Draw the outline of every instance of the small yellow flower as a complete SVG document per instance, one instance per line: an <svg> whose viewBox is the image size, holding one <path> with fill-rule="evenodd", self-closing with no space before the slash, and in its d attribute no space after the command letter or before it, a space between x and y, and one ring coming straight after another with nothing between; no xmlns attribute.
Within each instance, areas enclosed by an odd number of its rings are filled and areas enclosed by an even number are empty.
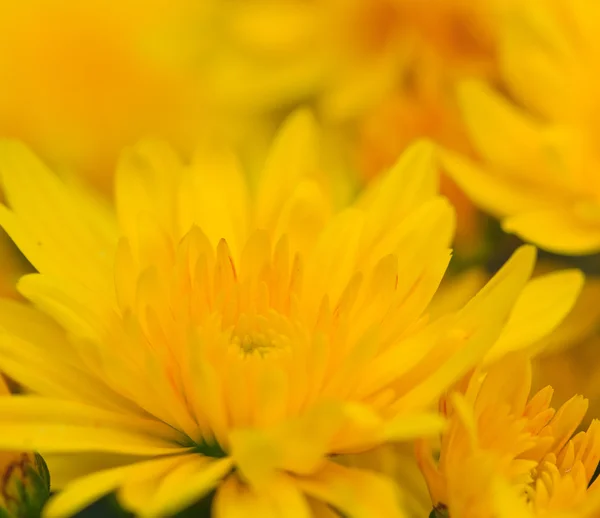
<svg viewBox="0 0 600 518"><path fill-rule="evenodd" d="M586 412L588 404L582 396L575 396L557 410L550 407L552 389L549 385L531 397L531 366L529 361L517 356L508 356L484 372L478 369L457 386L458 393L441 400L441 413L449 419L448 427L441 437L438 460L434 460L432 446L425 440L419 441L418 454L423 472L427 480L435 510L440 516L446 511L452 518L506 516L563 516L563 512L586 517L591 507L597 510L600 503L594 484L587 489L600 459L600 422L593 420L588 429L573 436Z"/></svg>
<svg viewBox="0 0 600 518"><path fill-rule="evenodd" d="M600 13L597 3L580 0L561 2L550 0L536 0L525 4L506 19L501 39L500 56L506 88L516 103L479 81L466 81L459 90L460 102L471 142L484 163L476 164L450 152L445 156L444 167L464 190L481 208L502 219L504 228L545 249L567 255L585 254L600 251L600 156L598 152L598 113L600 106L598 94L600 54L597 37L600 26Z"/></svg>
<svg viewBox="0 0 600 518"><path fill-rule="evenodd" d="M529 334L554 326L568 310L583 282L579 272L564 272L547 281L528 283L535 259L533 247L522 247L481 291L461 309L432 320L426 310L448 265L453 228L453 210L437 191L434 148L426 143L417 144L351 206L337 212L314 178L319 169L315 129L308 114L300 112L283 127L255 185L249 186L233 155L216 149L200 150L191 164L182 164L167 146L146 142L124 153L116 177L116 214L61 182L22 144L6 142L0 148L0 167L10 208L0 206L0 222L40 273L21 278L19 290L34 306L1 301L0 367L37 395L0 398L0 448L20 450L25 444L45 454L59 492L46 509L47 516L67 516L114 489L120 501L139 516L169 516L216 489L213 511L217 517L277 513L308 518L330 506L353 517L402 516L395 484L370 470L345 467L338 456L365 453L388 443L439 433L444 421L428 409L444 390L486 354L495 356L522 346L523 337L505 321L529 317ZM558 288L565 295L556 308L541 314L537 311L538 298L548 298Z"/></svg>

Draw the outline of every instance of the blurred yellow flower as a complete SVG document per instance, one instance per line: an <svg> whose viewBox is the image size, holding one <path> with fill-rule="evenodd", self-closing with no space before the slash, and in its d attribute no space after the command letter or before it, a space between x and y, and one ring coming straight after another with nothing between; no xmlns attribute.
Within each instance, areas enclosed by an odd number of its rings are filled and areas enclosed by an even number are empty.
<svg viewBox="0 0 600 518"><path fill-rule="evenodd" d="M484 84L476 81L465 82L460 89L461 106L471 141L484 163L479 166L449 151L443 166L480 207L502 219L506 230L551 251L569 255L592 253L600 250L600 155L598 151L598 115L600 104L598 96L600 53L597 36L600 29L600 5L582 0L561 2L553 0L534 0L507 17L503 28L499 55L506 87L516 103Z"/></svg>
<svg viewBox="0 0 600 518"><path fill-rule="evenodd" d="M441 437L438 461L434 460L432 446L425 440L419 441L418 452L423 472L427 480L435 509L440 517L447 513L454 518L476 517L595 516L600 504L595 484L587 488L600 458L600 423L595 419L586 431L573 436L587 409L587 400L575 395L558 410L549 407L553 391L549 385L530 398L531 368L529 361L517 356L508 356L485 371L477 370L457 386L458 393L441 400L441 413L449 418L449 425Z"/></svg>
<svg viewBox="0 0 600 518"><path fill-rule="evenodd" d="M26 2L3 2L0 21L0 79L2 86L0 101L0 136L22 139L57 166L86 174L103 187L109 189L117 155L122 146L149 134L171 139L181 146L189 146L202 116L205 125L210 114L203 102L201 77L198 70L192 69L192 52L200 52L201 41L191 39L192 28L205 39L210 38L203 29L201 8L186 0L144 2L133 0L123 2L31 0ZM207 11L211 2L203 2Z"/></svg>
<svg viewBox="0 0 600 518"><path fill-rule="evenodd" d="M169 516L217 488L214 505L215 516L263 515L281 508L308 517L329 505L354 517L401 516L399 495L392 480L368 470L345 467L336 456L368 452L380 445L439 433L444 421L428 409L441 393L485 355L499 356L561 320L582 286L579 272L558 273L548 280L528 282L535 260L535 249L523 246L476 296L458 310L431 320L425 311L448 265L454 220L451 207L437 192L434 148L426 143L417 144L351 206L338 212L313 177L319 171L316 130L309 115L300 111L283 128L251 192L234 156L211 148L198 151L191 165L182 165L170 148L148 141L124 153L116 178L116 215L57 178L21 143L3 142L0 152L0 167L10 208L0 206L0 222L40 273L22 277L18 289L34 306L6 301L1 306L0 368L37 395L0 399L0 448L21 449L25 444L53 457L51 468L64 490L47 507L47 516L68 516L104 494L117 490L120 502L140 516ZM537 299L554 300L555 292L562 294L555 307L539 315ZM514 319L535 320L523 336Z"/></svg>
<svg viewBox="0 0 600 518"><path fill-rule="evenodd" d="M455 99L454 86L457 80L471 75L492 80L498 75L496 57L497 17L515 2L510 0L316 0L311 2L258 0L231 2L229 50L222 60L223 74L216 74L217 90L235 104L247 104L261 110L286 109L300 100L311 99L325 124L339 158L360 182L368 181L393 165L398 157L414 139L426 137L462 152L471 153L471 148ZM455 247L461 256L477 253L482 231L481 219L471 201L445 177L442 191L456 207L458 221Z"/></svg>

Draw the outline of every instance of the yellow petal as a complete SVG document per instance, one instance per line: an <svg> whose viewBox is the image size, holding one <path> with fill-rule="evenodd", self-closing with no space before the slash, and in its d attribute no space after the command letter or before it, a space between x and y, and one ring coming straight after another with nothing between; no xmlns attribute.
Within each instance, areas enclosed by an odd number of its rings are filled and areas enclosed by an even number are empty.
<svg viewBox="0 0 600 518"><path fill-rule="evenodd" d="M242 483L236 475L231 475L220 487L215 498L212 511L215 518L245 518L249 516L258 516L266 518L308 518L312 516L308 503L291 477L281 474L263 491L256 491Z"/></svg>
<svg viewBox="0 0 600 518"><path fill-rule="evenodd" d="M128 491L128 484L124 485L120 493L119 497L126 507L141 517L171 516L200 500L204 496L218 485L231 469L233 462L231 458L217 459L204 458L198 455L188 455L183 462L168 473L151 489L151 493L146 495L143 490L140 494L142 499L124 498ZM134 489L137 484L133 483Z"/></svg>
<svg viewBox="0 0 600 518"><path fill-rule="evenodd" d="M492 279L488 283L459 313L454 326L454 332L450 332L448 346L456 348L456 352L429 376L410 390L397 404L397 409L405 410L419 408L432 403L439 394L481 360L497 339L516 301L532 272L536 256L535 248L522 245Z"/></svg>
<svg viewBox="0 0 600 518"><path fill-rule="evenodd" d="M177 238L176 186L181 175L183 166L174 151L167 145L161 142L148 140L139 143L123 152L119 160L115 177L115 199L117 213L122 232L127 236L132 236L136 234L140 214L147 213L153 214L159 224Z"/></svg>
<svg viewBox="0 0 600 518"><path fill-rule="evenodd" d="M565 39L566 35L557 21L552 19L553 10L545 7L540 8L541 4L537 6L532 5L518 10L519 15L510 23L503 24L500 36L500 63L505 78L518 99L531 108L551 119L564 114L565 103L557 102L557 99L568 99L570 94L569 81L569 64L578 62L578 57Z"/></svg>
<svg viewBox="0 0 600 518"><path fill-rule="evenodd" d="M403 517L399 493L393 482L385 477L373 472L343 467L329 460L320 472L311 477L297 478L297 485L310 496L328 503L340 512L353 518L394 517Z"/></svg>
<svg viewBox="0 0 600 518"><path fill-rule="evenodd" d="M486 356L486 361L491 362L508 352L529 347L552 332L572 309L581 291L584 281L583 274L578 270L564 270L541 276L530 281L522 291L498 340Z"/></svg>
<svg viewBox="0 0 600 518"><path fill-rule="evenodd" d="M206 235L215 248L221 239L225 239L237 258L247 237L250 223L248 192L245 178L241 166L233 153L227 150L201 149L196 153L192 164L185 173L179 188L179 225L183 233L188 232L193 225L197 225Z"/></svg>
<svg viewBox="0 0 600 518"><path fill-rule="evenodd" d="M322 232L306 265L305 280L305 296L302 301L310 307L317 308L324 295L328 295L331 301L337 301L356 270L359 241L363 223L363 215L360 211L349 209L340 213L332 219ZM328 289L326 293L322 292L324 288Z"/></svg>
<svg viewBox="0 0 600 518"><path fill-rule="evenodd" d="M357 202L358 207L369 212L365 232L361 242L367 248L383 237L390 226L402 220L407 214L429 201L438 194L438 186L437 151L434 145L427 141L419 141L406 149L393 167L385 174L370 184Z"/></svg>
<svg viewBox="0 0 600 518"><path fill-rule="evenodd" d="M469 160L449 151L445 151L441 156L442 168L479 207L497 217L502 217L526 211L551 207L553 200L540 191L539 186L535 186L517 183L512 179L495 171L489 171Z"/></svg>
<svg viewBox="0 0 600 518"><path fill-rule="evenodd" d="M85 196L79 196L75 186L65 186L24 144L3 140L0 144L0 171L6 196L12 211L7 210L5 206L0 206L0 223L32 263L39 271L76 279L84 285L98 289L102 293L111 294L111 266L113 253L116 247L117 233L112 221L105 218Z"/></svg>
<svg viewBox="0 0 600 518"><path fill-rule="evenodd" d="M317 169L317 131L315 121L310 113L302 109L293 114L285 121L272 146L260 179L255 206L257 211L256 215L256 224L257 228L273 229L283 204L303 178L314 174Z"/></svg>
<svg viewBox="0 0 600 518"><path fill-rule="evenodd" d="M422 437L434 436L442 432L446 425L445 419L438 414L428 413L423 414L405 415L394 419L386 424L384 434L385 438L390 441L405 441Z"/></svg>
<svg viewBox="0 0 600 518"><path fill-rule="evenodd" d="M581 255L594 253L600 251L600 221L588 222L578 218L570 211L557 209L532 210L514 215L503 222L503 229L507 232L514 233L525 240L531 242L544 249L557 253L567 255Z"/></svg>
<svg viewBox="0 0 600 518"><path fill-rule="evenodd" d="M528 115L510 103L483 83L476 81L466 81L458 87L458 96L465 122L467 126L472 143L483 158L493 167L508 170L517 174L526 176L533 167L538 167L541 156L540 150L542 146L540 135L540 129Z"/></svg>
<svg viewBox="0 0 600 518"><path fill-rule="evenodd" d="M183 457L176 456L157 460L152 460L98 472L78 479L69 484L57 495L52 498L44 509L44 518L62 518L73 515L98 499L118 488L127 481L143 479L149 481L163 476L180 463Z"/></svg>
<svg viewBox="0 0 600 518"><path fill-rule="evenodd" d="M43 457L51 474L51 483L53 491L59 491L75 480L93 473L136 463L142 460L139 456L135 456L103 453L73 453L69 454L53 453L44 452Z"/></svg>
<svg viewBox="0 0 600 518"><path fill-rule="evenodd" d="M65 282L61 279L40 274L30 274L21 278L18 284L20 293L57 321L69 332L78 337L98 343L107 335L111 313L110 305L107 300L99 297L97 293L77 284Z"/></svg>
<svg viewBox="0 0 600 518"><path fill-rule="evenodd" d="M177 443L184 438L177 432L162 422L111 412L83 404L33 396L0 397L0 448L15 450L28 450L32 449L59 452L99 451L140 455L159 455L180 452L183 448Z"/></svg>

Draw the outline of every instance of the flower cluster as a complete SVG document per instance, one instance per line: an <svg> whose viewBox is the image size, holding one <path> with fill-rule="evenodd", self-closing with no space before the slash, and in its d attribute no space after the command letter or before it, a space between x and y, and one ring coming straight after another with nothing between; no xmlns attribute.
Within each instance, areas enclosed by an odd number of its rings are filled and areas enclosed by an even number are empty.
<svg viewBox="0 0 600 518"><path fill-rule="evenodd" d="M4 4L0 21L0 194L0 517L11 518L132 515L141 517L390 518L559 518L599 516L600 400L598 343L600 223L600 182L597 137L600 8L585 0L340 0L74 1L31 0Z"/></svg>

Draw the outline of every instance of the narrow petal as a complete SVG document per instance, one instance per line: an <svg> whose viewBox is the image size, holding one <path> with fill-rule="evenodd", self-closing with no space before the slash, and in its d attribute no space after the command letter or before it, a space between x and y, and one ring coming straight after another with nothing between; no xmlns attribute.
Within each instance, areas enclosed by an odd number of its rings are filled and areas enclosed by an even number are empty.
<svg viewBox="0 0 600 518"><path fill-rule="evenodd" d="M32 449L57 452L98 451L140 455L161 455L181 451L182 447L175 441L182 441L180 434L161 422L98 409L88 405L33 396L0 397L0 448L15 450L27 450Z"/></svg>
<svg viewBox="0 0 600 518"><path fill-rule="evenodd" d="M584 275L578 270L564 270L541 276L531 281L526 285L518 299L504 328L500 337L486 357L486 361L493 361L508 352L528 347L549 334L558 326L573 307L581 291L584 281Z"/></svg>
<svg viewBox="0 0 600 518"><path fill-rule="evenodd" d="M533 243L544 249L557 253L567 255L582 255L594 253L600 251L600 221L588 222L576 217L571 211L557 209L535 210L531 207L529 211L514 215L503 222L503 229L507 232L516 234L523 239Z"/></svg>
<svg viewBox="0 0 600 518"><path fill-rule="evenodd" d="M126 497L129 488L135 490L138 484L134 482L131 488L126 484L121 490L120 498L127 507L141 517L172 516L196 502L217 486L232 468L233 462L231 458L213 459L196 455L188 455L182 462L163 477L151 490L150 495L142 491L138 494L143 498Z"/></svg>
<svg viewBox="0 0 600 518"><path fill-rule="evenodd" d="M2 176L4 191L12 211L0 207L0 223L32 263L39 271L75 278L85 285L96 288L111 295L110 272L112 256L116 246L117 234L112 221L107 220L85 196L79 196L75 186L66 186L22 143L3 140L0 144L0 172Z"/></svg>
<svg viewBox="0 0 600 518"><path fill-rule="evenodd" d="M437 150L432 143L425 141L419 141L406 149L391 170L372 183L362 195L356 204L360 208L365 210L369 213L365 232L362 238L362 245L369 248L385 235L387 229L393 224L402 220L407 214L429 201L438 194L438 175Z"/></svg>
<svg viewBox="0 0 600 518"><path fill-rule="evenodd" d="M279 475L265 491L256 491L246 485L235 475L231 475L218 490L213 506L213 517L218 518L245 518L249 516L258 516L266 518L308 518L312 516L309 505L294 479L285 475Z"/></svg>
<svg viewBox="0 0 600 518"><path fill-rule="evenodd" d="M442 168L479 207L497 217L502 217L526 211L551 207L554 200L540 191L539 187L525 184L519 184L512 179L492 170L487 170L482 166L449 151L445 151L441 156Z"/></svg>
<svg viewBox="0 0 600 518"><path fill-rule="evenodd" d="M528 115L511 104L485 84L477 81L466 81L458 87L458 96L465 122L468 128L472 143L480 154L491 166L517 172L526 176L533 167L539 166L542 143L540 137L540 129Z"/></svg>
<svg viewBox="0 0 600 518"><path fill-rule="evenodd" d="M232 250L237 260L247 237L250 221L248 192L242 168L234 154L226 150L209 150L204 149L196 153L192 164L185 174L179 188L179 224L182 232L187 232L194 225L199 226L215 248L221 239L225 239Z"/></svg>
<svg viewBox="0 0 600 518"><path fill-rule="evenodd" d="M532 273L536 256L536 250L530 246L522 246L476 296L459 312L453 331L449 334L446 346L455 352L421 383L416 385L397 403L397 409L421 408L432 403L447 387L471 368L483 357L496 341L517 299Z"/></svg>
<svg viewBox="0 0 600 518"><path fill-rule="evenodd" d="M291 115L284 123L271 149L262 173L255 205L257 211L256 216L256 228L273 229L284 202L292 193L301 180L315 173L317 169L317 131L315 121L309 112L301 110Z"/></svg>
<svg viewBox="0 0 600 518"><path fill-rule="evenodd" d="M181 175L183 166L174 151L167 145L158 141L145 140L139 143L123 152L118 163L115 180L116 209L122 232L129 237L135 235L138 224L138 218L141 213L148 213L153 214L160 225L173 234L175 238L180 237L176 235L177 214L176 207L177 198L176 193L177 182Z"/></svg>
<svg viewBox="0 0 600 518"><path fill-rule="evenodd" d="M312 497L326 502L342 513L353 518L394 517L403 517L399 493L392 481L374 472L343 467L329 460L320 472L311 477L297 478L297 484L305 492Z"/></svg>
<svg viewBox="0 0 600 518"><path fill-rule="evenodd" d="M172 469L183 461L181 455L162 459L146 461L102 471L77 479L68 485L57 495L50 500L44 510L44 518L62 518L73 515L98 499L118 488L127 481L138 480L152 481L157 478L161 478Z"/></svg>

